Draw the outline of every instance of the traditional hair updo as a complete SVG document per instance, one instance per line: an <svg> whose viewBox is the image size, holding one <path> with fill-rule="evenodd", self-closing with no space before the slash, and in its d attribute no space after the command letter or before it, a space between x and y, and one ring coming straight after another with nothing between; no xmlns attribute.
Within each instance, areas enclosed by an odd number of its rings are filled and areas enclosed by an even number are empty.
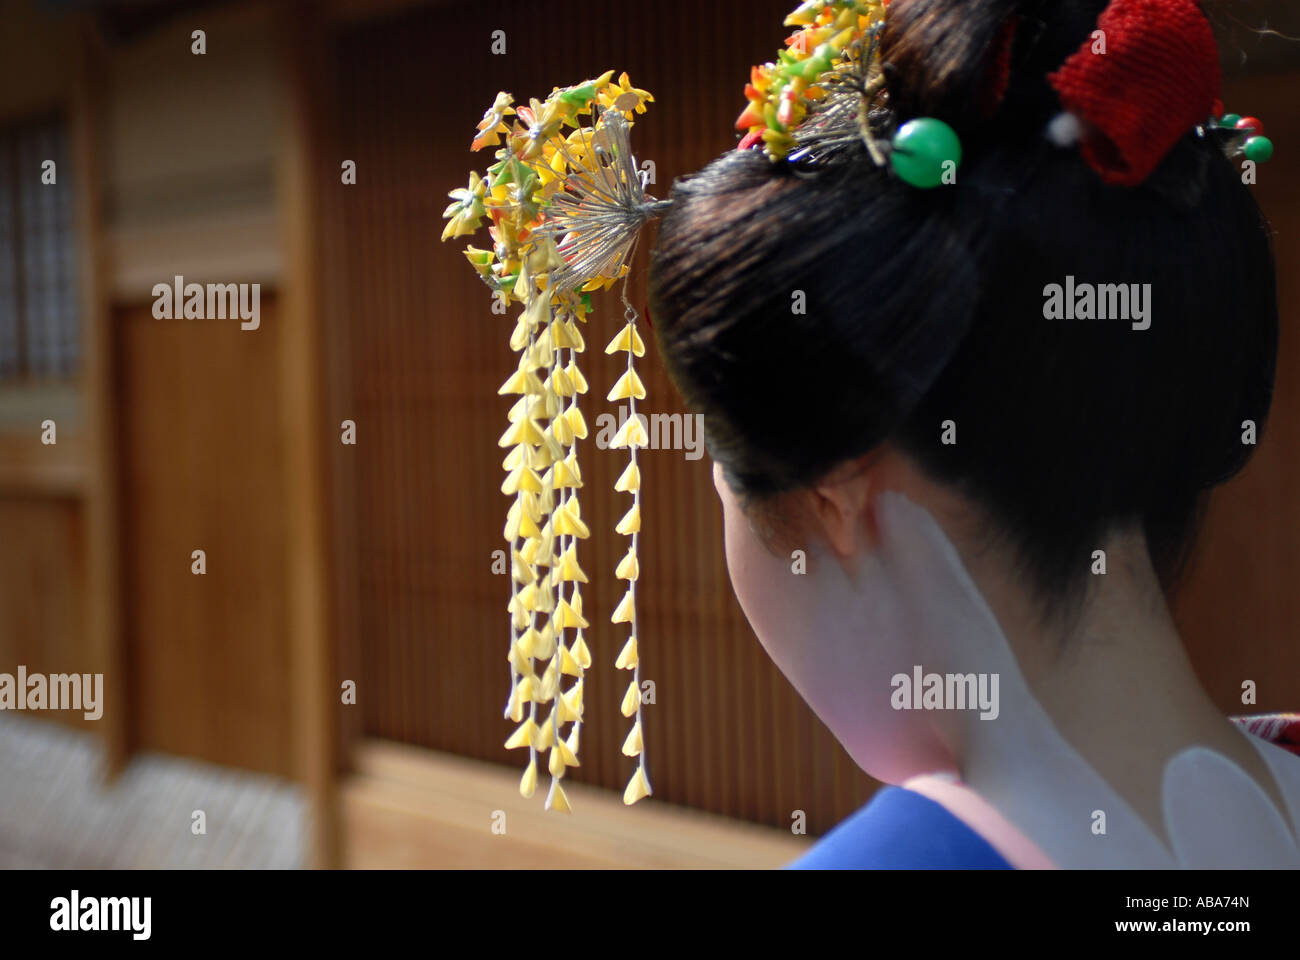
<svg viewBox="0 0 1300 960"><path fill-rule="evenodd" d="M752 503L807 486L837 465L888 442L913 458L926 473L981 505L991 528L1014 549L1026 576L1046 600L1063 599L1084 581L1093 551L1118 524L1141 523L1158 570L1168 585L1184 561L1204 492L1241 470L1254 447L1243 443L1243 420L1263 426L1272 396L1278 332L1275 280L1268 228L1238 170L1213 140L1188 131L1144 184L1134 188L1107 186L1076 150L1057 147L1043 133L1062 107L1047 79L1092 33L1106 0L893 0L881 45L890 107L897 121L925 115L945 120L961 135L965 155L954 186L917 190L873 163L864 147L818 167L769 160L758 150L732 151L674 186L651 259L651 308L662 357L689 405L704 414L709 447L736 493ZM1044 319L1045 288L1070 276L1079 284L1151 284L1151 327L1135 331L1127 321ZM1018 17L1005 94L990 112L985 98L989 58L1011 16ZM956 423L957 443L940 442L946 420ZM807 313L792 310L801 291Z"/></svg>

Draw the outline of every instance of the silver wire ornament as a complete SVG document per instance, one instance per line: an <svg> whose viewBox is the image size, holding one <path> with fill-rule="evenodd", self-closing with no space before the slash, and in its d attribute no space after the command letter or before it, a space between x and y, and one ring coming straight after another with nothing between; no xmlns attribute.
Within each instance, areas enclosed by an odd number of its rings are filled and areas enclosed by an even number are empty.
<svg viewBox="0 0 1300 960"><path fill-rule="evenodd" d="M815 83L826 91L824 96L813 102L806 117L791 133L797 146L787 155L790 161L805 164L823 164L862 143L876 166L886 166L891 146L889 140L877 137L871 126L872 112L880 95L885 92L885 79L876 58L884 26L883 21L873 25L856 41L845 49L842 62L833 70L821 75Z"/></svg>
<svg viewBox="0 0 1300 960"><path fill-rule="evenodd" d="M616 105L602 110L590 134L582 127L583 150L577 156L565 141L557 140L557 148L568 166L563 189L551 196L545 219L534 233L553 239L565 265L552 271L550 281L560 293L576 290L596 276L616 276L621 273L632 253L641 226L669 206L670 201L658 201L644 193L644 182L630 147L630 126Z"/></svg>

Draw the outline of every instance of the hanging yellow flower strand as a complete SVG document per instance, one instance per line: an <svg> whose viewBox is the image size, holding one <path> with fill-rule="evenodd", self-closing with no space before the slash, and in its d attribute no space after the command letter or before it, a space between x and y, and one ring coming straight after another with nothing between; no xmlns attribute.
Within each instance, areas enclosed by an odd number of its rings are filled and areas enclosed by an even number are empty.
<svg viewBox="0 0 1300 960"><path fill-rule="evenodd" d="M652 793L644 762L636 630L637 545L640 526L640 477L635 451L648 443L634 406L646 394L632 360L645 352L626 293L628 265L640 226L665 205L645 196L628 140L634 114L644 113L651 94L633 87L625 73L614 83L611 70L598 78L569 88L556 88L546 100L516 109L509 94L500 92L478 126L472 149L501 144L485 179L472 172L468 186L451 192L442 240L475 233L486 215L491 221L492 249L466 248L466 256L497 297L524 305L509 343L520 356L516 371L498 391L503 395L519 395L499 444L508 449L502 493L514 497L503 533L511 548L510 647L510 693L504 712L517 726L505 743L508 748L529 748L529 761L520 783L521 794L532 797L538 781L537 754L549 750L547 809L572 812L561 782L568 767L578 765L584 675L593 660L585 641L580 585L588 580L577 559L577 541L589 537L576 492L582 485L576 447L588 430L576 399L589 388L576 362L585 345L579 326L591 310L589 293L623 280L624 328L608 345L606 353L627 352L627 368L608 395L611 401L628 399L631 414L611 445L629 449L629 463L615 489L633 494L633 504L615 529L632 541L615 574L629 585L611 620L630 625L631 633L615 665L635 672L621 709L633 722L622 752L639 760L624 793L628 805ZM549 707L545 723L537 725L539 704Z"/></svg>
<svg viewBox="0 0 1300 960"><path fill-rule="evenodd" d="M624 802L630 805L651 792L643 757L640 681L636 615L635 590L639 572L637 547L641 523L640 508L640 473L637 461L637 450L649 444L636 410L636 400L646 398L646 391L634 367L633 357L644 355L645 349L637 330L635 312L628 310L626 327L607 345L606 353L625 352L627 361L626 369L608 395L610 401L628 400L629 415L611 443L612 448L628 448L629 463L615 485L616 491L632 493L633 503L616 527L616 533L630 537L630 546L615 570L616 577L627 582L627 591L611 617L612 622L629 624L630 634L616 661L616 668L633 670L633 676L621 703L622 715L636 718L622 746L623 755L638 758L638 767L625 789Z"/></svg>

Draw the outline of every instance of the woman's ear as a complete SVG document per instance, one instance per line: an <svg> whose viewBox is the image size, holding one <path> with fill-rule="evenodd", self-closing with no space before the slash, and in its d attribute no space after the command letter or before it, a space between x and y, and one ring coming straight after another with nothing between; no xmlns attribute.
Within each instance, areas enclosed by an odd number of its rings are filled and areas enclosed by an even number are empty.
<svg viewBox="0 0 1300 960"><path fill-rule="evenodd" d="M810 489L812 510L828 543L839 557L846 559L857 553L871 538L870 505L874 472L862 463L854 463L833 472Z"/></svg>

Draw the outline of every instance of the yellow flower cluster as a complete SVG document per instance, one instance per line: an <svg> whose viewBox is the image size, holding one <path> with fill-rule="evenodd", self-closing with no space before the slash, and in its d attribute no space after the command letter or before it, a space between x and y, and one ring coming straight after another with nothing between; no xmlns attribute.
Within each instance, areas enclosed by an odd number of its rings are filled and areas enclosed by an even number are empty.
<svg viewBox="0 0 1300 960"><path fill-rule="evenodd" d="M492 249L466 248L467 258L500 300L523 304L509 341L519 362L498 393L518 396L498 444L505 449L503 493L512 498L503 533L511 551L510 642L510 694L505 712L517 726L504 745L530 751L519 790L527 798L537 789L539 755L549 751L547 809L572 811L561 781L568 767L578 765L585 671L592 665L580 586L589 581L578 560L578 542L591 536L577 499L582 480L576 446L589 432L577 399L589 389L576 358L586 349L582 328L591 309L589 291L608 287L627 273L628 246L601 246L591 265L575 281L571 272L587 262L597 240L610 236L609 223L583 220L583 207L571 199L581 181L584 198L604 197L610 156L627 147L611 140L611 115L622 119L614 133L622 133L653 97L611 71L580 85L555 89L547 99L516 108L509 94L500 92L480 123L472 147L499 146L485 177L472 173L467 187L452 191L442 240L472 234L489 218ZM634 412L611 445L628 448L630 460L615 489L632 493L634 503L615 529L632 541L615 574L629 585L611 620L630 624L631 632L617 665L636 671L623 705L624 716L637 716L622 750L640 759L623 798L629 804L651 793L642 753L635 610L636 546L640 523L640 475L635 451L648 443L634 408L646 391L632 361L645 352L632 310L626 324L607 346L607 353L626 352L627 367L609 393L609 400L628 400ZM562 222L564 234L559 240L547 226Z"/></svg>

